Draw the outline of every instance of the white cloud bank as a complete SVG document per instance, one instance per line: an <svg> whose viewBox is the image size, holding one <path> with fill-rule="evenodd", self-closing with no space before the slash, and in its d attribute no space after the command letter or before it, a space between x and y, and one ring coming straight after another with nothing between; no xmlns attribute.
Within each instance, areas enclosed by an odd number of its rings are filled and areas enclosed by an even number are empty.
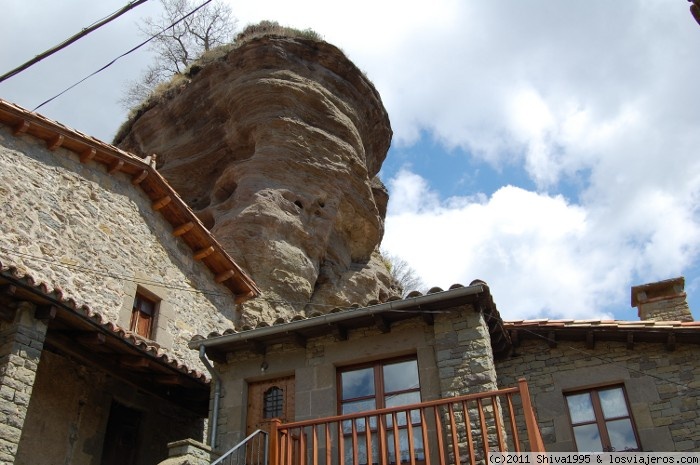
<svg viewBox="0 0 700 465"><path fill-rule="evenodd" d="M610 318L635 319L634 310L629 308L629 285L635 273L654 276L668 277L683 267L692 255L687 250L697 249L700 232L696 221L684 215L684 209L672 197L654 192L637 200L628 213L619 215L598 206L586 207L569 203L562 196L541 194L510 186L502 187L490 197L457 197L441 200L422 177L403 169L388 183L392 198L388 215L384 245L391 252L407 260L429 285L446 288L455 283L468 284L475 279L482 279L490 285L501 312L506 319L545 317L560 318ZM621 305L613 315L607 309Z"/></svg>

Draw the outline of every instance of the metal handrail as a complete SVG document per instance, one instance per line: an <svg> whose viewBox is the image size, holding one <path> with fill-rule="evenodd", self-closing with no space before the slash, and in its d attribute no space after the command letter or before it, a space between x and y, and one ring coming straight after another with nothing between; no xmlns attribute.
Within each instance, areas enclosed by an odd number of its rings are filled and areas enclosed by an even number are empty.
<svg viewBox="0 0 700 465"><path fill-rule="evenodd" d="M269 437L269 433L263 430L259 429L252 433L239 443L221 456L215 461L209 465L218 465L223 464L224 460L228 459L230 457L242 448L244 448L250 442L258 435L263 435L264 439L264 456L262 464L268 464Z"/></svg>

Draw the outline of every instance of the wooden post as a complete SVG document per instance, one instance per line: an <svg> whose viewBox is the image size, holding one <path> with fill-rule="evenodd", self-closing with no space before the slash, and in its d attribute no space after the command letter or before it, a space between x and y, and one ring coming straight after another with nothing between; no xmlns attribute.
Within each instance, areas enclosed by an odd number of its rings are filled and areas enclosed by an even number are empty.
<svg viewBox="0 0 700 465"><path fill-rule="evenodd" d="M525 419L527 433L530 444L530 452L545 452L545 449L531 401L528 387L525 378L519 378L518 384L522 402L524 419Z"/></svg>
<svg viewBox="0 0 700 465"><path fill-rule="evenodd" d="M279 437L278 428L281 423L280 419L276 418L270 421L270 432L269 430L270 437L269 454L268 461L269 459L268 465L279 465Z"/></svg>

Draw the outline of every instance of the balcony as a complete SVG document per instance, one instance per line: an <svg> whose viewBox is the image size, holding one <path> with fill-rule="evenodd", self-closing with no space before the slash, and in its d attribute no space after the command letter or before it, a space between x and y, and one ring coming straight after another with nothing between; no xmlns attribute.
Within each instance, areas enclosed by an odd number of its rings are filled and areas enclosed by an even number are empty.
<svg viewBox="0 0 700 465"><path fill-rule="evenodd" d="M269 434L269 454L262 454L245 447L238 447L244 458L235 461L233 452L225 454L215 463L263 463L262 457L271 465L455 465L483 463L489 452L504 451L543 452L544 448L525 380L520 380L516 387L384 409L283 424L276 420L272 421Z"/></svg>

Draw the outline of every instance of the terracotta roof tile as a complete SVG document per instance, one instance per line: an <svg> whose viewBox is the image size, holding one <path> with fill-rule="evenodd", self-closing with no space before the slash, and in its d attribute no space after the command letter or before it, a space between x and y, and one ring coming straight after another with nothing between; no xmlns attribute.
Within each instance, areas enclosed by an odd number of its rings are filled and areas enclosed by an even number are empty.
<svg viewBox="0 0 700 465"><path fill-rule="evenodd" d="M87 304L78 305L74 299L64 294L63 290L57 287L51 288L44 282L36 281L31 275L20 272L16 267L6 265L0 262L0 275L25 285L38 293L55 301L82 318L92 321L110 334L128 343L143 353L164 364L169 366L194 379L204 382L209 382L207 375L201 371L189 368L175 357L165 352L157 343L146 339L114 323L98 312L94 311Z"/></svg>

